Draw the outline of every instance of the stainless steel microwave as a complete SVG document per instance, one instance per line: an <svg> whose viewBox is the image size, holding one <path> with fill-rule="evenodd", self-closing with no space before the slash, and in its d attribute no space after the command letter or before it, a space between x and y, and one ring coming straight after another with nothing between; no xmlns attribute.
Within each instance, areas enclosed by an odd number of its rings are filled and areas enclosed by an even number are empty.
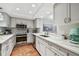
<svg viewBox="0 0 79 59"><path fill-rule="evenodd" d="M22 29L26 29L27 27L27 25L23 24L16 24L16 28Z"/></svg>

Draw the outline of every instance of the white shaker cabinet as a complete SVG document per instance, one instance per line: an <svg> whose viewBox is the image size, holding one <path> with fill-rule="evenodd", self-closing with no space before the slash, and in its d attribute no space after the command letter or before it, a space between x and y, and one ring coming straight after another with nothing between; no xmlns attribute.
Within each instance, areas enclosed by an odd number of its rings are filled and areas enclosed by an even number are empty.
<svg viewBox="0 0 79 59"><path fill-rule="evenodd" d="M46 54L46 47L43 43L42 44L40 40L39 44L40 42L40 54L43 56L47 55Z"/></svg>
<svg viewBox="0 0 79 59"><path fill-rule="evenodd" d="M64 20L67 16L67 12L68 14L67 9L67 4L66 3L62 3L60 4L56 4L54 7L54 15L55 23L61 25L65 24L64 23Z"/></svg>
<svg viewBox="0 0 79 59"><path fill-rule="evenodd" d="M29 44L30 43L34 43L34 38L32 34L33 33L27 33L27 43Z"/></svg>
<svg viewBox="0 0 79 59"><path fill-rule="evenodd" d="M48 48L47 46L46 51L46 56L55 56L54 50L53 52L50 48Z"/></svg>
<svg viewBox="0 0 79 59"><path fill-rule="evenodd" d="M1 56L8 56L8 53L9 49L8 51L9 47L8 41L7 41L5 42L1 45Z"/></svg>
<svg viewBox="0 0 79 59"><path fill-rule="evenodd" d="M38 17L35 21L34 19L34 28L39 28L39 32L43 32L43 19L39 18Z"/></svg>
<svg viewBox="0 0 79 59"><path fill-rule="evenodd" d="M40 38L36 37L36 48L40 53L40 46L39 39Z"/></svg>
<svg viewBox="0 0 79 59"><path fill-rule="evenodd" d="M40 22L40 18L38 18L35 20L36 24L36 28L40 28L40 24L41 26Z"/></svg>
<svg viewBox="0 0 79 59"><path fill-rule="evenodd" d="M70 20L69 24L79 23L79 15L78 17L79 13L79 3L57 3L59 4L55 4L54 7L54 17L55 23L59 25L63 25L68 24L68 23L65 23L64 20L67 19L65 20L70 19L71 21Z"/></svg>
<svg viewBox="0 0 79 59"><path fill-rule="evenodd" d="M79 3L71 3L71 20L74 24L74 22L79 22Z"/></svg>
<svg viewBox="0 0 79 59"><path fill-rule="evenodd" d="M11 53L16 43L16 41L15 36L12 36L12 37L8 39L8 40L1 44L1 56L10 56Z"/></svg>
<svg viewBox="0 0 79 59"><path fill-rule="evenodd" d="M40 54L40 55L45 56L46 54L45 55L46 52L45 51L46 47L43 42L40 38L36 37L36 48Z"/></svg>
<svg viewBox="0 0 79 59"><path fill-rule="evenodd" d="M46 41L46 40L36 36L36 48L42 57L43 56L78 56L79 54L77 54L74 52L72 52L72 51L58 45L53 43L53 42Z"/></svg>
<svg viewBox="0 0 79 59"><path fill-rule="evenodd" d="M60 25L64 25L70 23L71 19L71 15L70 8L71 10L70 5L69 3L57 3L59 4L55 4L54 7L54 19L56 24Z"/></svg>
<svg viewBox="0 0 79 59"><path fill-rule="evenodd" d="M11 27L16 27L16 19L15 18L11 18Z"/></svg>

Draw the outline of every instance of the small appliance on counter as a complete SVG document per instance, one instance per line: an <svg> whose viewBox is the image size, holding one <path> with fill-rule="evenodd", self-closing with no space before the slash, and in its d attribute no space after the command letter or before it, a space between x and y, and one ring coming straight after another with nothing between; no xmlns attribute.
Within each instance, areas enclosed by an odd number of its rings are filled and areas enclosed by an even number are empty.
<svg viewBox="0 0 79 59"><path fill-rule="evenodd" d="M12 33L10 29L5 29L4 33L5 35L10 34Z"/></svg>
<svg viewBox="0 0 79 59"><path fill-rule="evenodd" d="M79 28L74 28L70 30L69 37L71 42L77 44L79 44Z"/></svg>
<svg viewBox="0 0 79 59"><path fill-rule="evenodd" d="M12 33L11 29L7 28L3 28L0 32L0 35L5 35L12 34Z"/></svg>

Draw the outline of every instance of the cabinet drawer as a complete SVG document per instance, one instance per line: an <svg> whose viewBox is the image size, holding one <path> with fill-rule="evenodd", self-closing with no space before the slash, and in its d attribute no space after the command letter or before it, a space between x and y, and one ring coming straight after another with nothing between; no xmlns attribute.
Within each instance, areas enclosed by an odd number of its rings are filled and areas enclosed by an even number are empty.
<svg viewBox="0 0 79 59"><path fill-rule="evenodd" d="M40 38L39 37L39 41L44 45L47 46L48 44L47 45L47 40Z"/></svg>
<svg viewBox="0 0 79 59"><path fill-rule="evenodd" d="M44 39L37 37L35 38L39 40L38 41L45 45L47 45L46 41Z"/></svg>
<svg viewBox="0 0 79 59"><path fill-rule="evenodd" d="M55 50L62 55L65 56L67 55L67 50L53 43L49 42L48 41L48 45L51 46L49 47Z"/></svg>
<svg viewBox="0 0 79 59"><path fill-rule="evenodd" d="M68 51L67 54L67 56L79 56L78 54Z"/></svg>

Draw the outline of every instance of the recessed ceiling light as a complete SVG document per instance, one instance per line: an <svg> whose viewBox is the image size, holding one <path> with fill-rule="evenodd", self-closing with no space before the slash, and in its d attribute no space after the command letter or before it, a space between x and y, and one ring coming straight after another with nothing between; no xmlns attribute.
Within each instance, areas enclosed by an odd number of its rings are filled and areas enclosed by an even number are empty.
<svg viewBox="0 0 79 59"><path fill-rule="evenodd" d="M36 5L34 4L32 4L32 7L36 7Z"/></svg>
<svg viewBox="0 0 79 59"><path fill-rule="evenodd" d="M50 14L50 12L48 11L45 13Z"/></svg>
<svg viewBox="0 0 79 59"><path fill-rule="evenodd" d="M32 14L32 11L29 11L29 14Z"/></svg>
<svg viewBox="0 0 79 59"><path fill-rule="evenodd" d="M52 19L53 19L53 15L50 15L49 18Z"/></svg>
<svg viewBox="0 0 79 59"><path fill-rule="evenodd" d="M43 18L43 16L40 16L40 18Z"/></svg>
<svg viewBox="0 0 79 59"><path fill-rule="evenodd" d="M16 10L20 10L20 8L16 8Z"/></svg>

